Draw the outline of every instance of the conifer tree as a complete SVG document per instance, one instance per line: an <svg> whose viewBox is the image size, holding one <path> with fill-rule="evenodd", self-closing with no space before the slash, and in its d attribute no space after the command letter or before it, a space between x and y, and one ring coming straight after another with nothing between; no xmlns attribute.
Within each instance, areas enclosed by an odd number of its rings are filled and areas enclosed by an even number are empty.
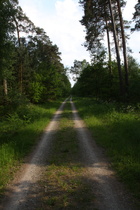
<svg viewBox="0 0 140 210"><path fill-rule="evenodd" d="M84 15L81 21L81 22L86 28L86 42L85 47L92 52L90 53L97 52L101 44L101 40L103 39L105 30L106 30L107 36L108 45L109 59L109 63L111 63L111 58L110 41L110 37L109 35L111 30L113 33L114 41L115 45L117 61L118 65L118 72L120 84L120 93L123 97L128 89L128 67L127 62L126 47L126 43L124 29L124 23L121 10L121 7L125 5L125 2L122 0L90 0L81 0L80 3L83 6L84 10ZM123 80L123 74L121 66L120 51L119 41L119 37L121 37L122 46L124 58L125 76L125 83ZM111 67L110 65L109 67L110 71L110 75L112 74Z"/></svg>
<svg viewBox="0 0 140 210"><path fill-rule="evenodd" d="M133 15L133 19L135 22L135 27L130 30L135 31L139 31L140 29L140 0L138 0L138 2L135 6L135 11Z"/></svg>

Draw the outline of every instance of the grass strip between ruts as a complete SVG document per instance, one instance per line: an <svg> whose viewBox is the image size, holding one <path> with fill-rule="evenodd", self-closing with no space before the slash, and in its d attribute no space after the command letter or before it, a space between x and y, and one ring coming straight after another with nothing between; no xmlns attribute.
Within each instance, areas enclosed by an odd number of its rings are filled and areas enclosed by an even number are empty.
<svg viewBox="0 0 140 210"><path fill-rule="evenodd" d="M76 134L76 132L73 127L74 123L72 119L72 114L70 104L71 103L67 102L64 112L60 121L60 128L56 136L52 150L51 157L50 155L49 165L47 166L45 174L43 176L42 181L40 181L40 185L43 189L41 194L42 200L42 209L78 209L89 209L94 207L94 199L93 191L91 187L84 176L86 169L82 165L80 161L80 157L79 146Z"/></svg>

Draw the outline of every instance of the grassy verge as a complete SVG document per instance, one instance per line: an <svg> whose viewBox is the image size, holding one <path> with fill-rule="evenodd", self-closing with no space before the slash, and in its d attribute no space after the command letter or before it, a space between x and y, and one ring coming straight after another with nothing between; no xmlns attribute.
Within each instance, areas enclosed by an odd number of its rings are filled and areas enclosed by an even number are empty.
<svg viewBox="0 0 140 210"><path fill-rule="evenodd" d="M4 189L9 180L13 178L13 175L18 168L23 159L28 153L36 142L39 136L43 130L49 122L52 117L53 114L60 105L60 102L48 102L47 104L43 105L32 105L32 104L21 106L15 112L8 115L0 122L0 196L4 195L3 194Z"/></svg>
<svg viewBox="0 0 140 210"><path fill-rule="evenodd" d="M60 122L60 129L57 134L52 150L52 153L50 159L50 163L47 167L46 171L40 184L42 187L42 209L90 209L90 204L93 208L94 197L91 188L87 183L84 177L85 169L80 162L79 147L78 142L75 131L73 128L74 123L71 117L71 108L69 103L67 103L64 113ZM43 191L45 187L45 192Z"/></svg>
<svg viewBox="0 0 140 210"><path fill-rule="evenodd" d="M136 198L140 198L140 110L135 111L131 106L124 107L124 106L119 107L114 104L105 103L93 100L88 98L81 99L77 98L79 99L75 99L75 103L80 115L90 129L92 133L95 138L96 142L105 148L109 157L111 157L112 164L121 179L129 188Z"/></svg>

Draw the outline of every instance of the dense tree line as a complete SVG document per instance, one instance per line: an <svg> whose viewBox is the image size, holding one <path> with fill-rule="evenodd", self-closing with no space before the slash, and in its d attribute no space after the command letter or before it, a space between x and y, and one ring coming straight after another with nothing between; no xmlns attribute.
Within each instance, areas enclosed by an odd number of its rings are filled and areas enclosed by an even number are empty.
<svg viewBox="0 0 140 210"><path fill-rule="evenodd" d="M89 64L82 70L79 77L77 77L77 81L74 86L72 90L72 94L79 96L90 97L94 97L98 99L107 100L119 101L136 103L140 101L140 90L139 92L140 86L140 67L139 65L133 57L129 56L128 57L129 81L130 85L129 86L129 94L127 97L127 99L123 97L124 98L120 97L119 84L118 69L117 71L118 66L116 61L112 61L111 63L112 69L112 78L110 77L110 73L108 69L108 65L107 62L100 62ZM124 68L122 64L122 69ZM72 71L74 67L73 65L72 69Z"/></svg>
<svg viewBox="0 0 140 210"><path fill-rule="evenodd" d="M70 90L70 83L66 75L66 70L61 62L60 53L58 47L52 43L50 39L42 28L36 27L32 21L25 15L22 9L19 5L17 0L0 0L0 22L1 26L0 33L0 104L12 104L19 103L20 100L25 100L25 98L32 102L44 102L49 99L64 96L68 94Z"/></svg>
<svg viewBox="0 0 140 210"><path fill-rule="evenodd" d="M73 90L76 91L80 88L83 88L82 83L84 86L84 93L87 89L87 95L96 95L97 97L101 97L128 100L132 99L139 100L139 93L135 92L139 90L140 72L139 66L133 58L129 54L126 46L126 42L127 36L125 32L125 29L130 27L128 22L123 20L122 11L122 7L124 7L126 3L124 0L80 0L80 4L81 4L84 10L84 16L82 17L81 24L85 26L86 30L86 40L85 45L90 52L92 60L90 65L84 69L77 82ZM140 14L139 5L140 7L139 0L135 7L135 12L133 18L136 24L134 30L138 30L139 26L139 20ZM116 60L113 59L114 53L111 48L112 48L111 41L113 37L116 56ZM103 40L106 33L108 50L106 50L103 44ZM132 68L132 64L134 65L136 69ZM75 67L73 65L72 69ZM136 94L136 96L132 95Z"/></svg>

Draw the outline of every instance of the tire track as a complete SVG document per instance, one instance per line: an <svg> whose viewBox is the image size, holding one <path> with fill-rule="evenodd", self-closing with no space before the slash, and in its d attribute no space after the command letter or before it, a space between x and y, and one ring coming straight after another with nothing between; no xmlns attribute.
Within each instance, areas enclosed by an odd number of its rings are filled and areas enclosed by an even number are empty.
<svg viewBox="0 0 140 210"><path fill-rule="evenodd" d="M11 190L12 191L12 195L9 202L8 203L5 208L1 208L7 210L9 210L34 209L34 200L35 195L32 195L32 198L29 204L28 194L33 194L33 188L36 188L36 184L40 177L44 166L46 165L46 159L49 154L50 147L51 143L51 141L53 141L54 136L57 131L59 127L59 121L65 105L67 98L62 104L55 114L49 125L47 127L44 132L40 142L32 157L30 162L25 166L24 171L21 178L15 183Z"/></svg>
<svg viewBox="0 0 140 210"><path fill-rule="evenodd" d="M111 210L135 210L134 203L130 195L125 191L123 186L116 180L114 171L110 167L108 162L104 156L101 149L96 145L84 123L79 116L71 97L70 101L72 110L74 125L75 123L74 129L76 130L80 148L81 154L81 162L83 161L86 171L83 175L93 189L91 193L95 194L96 199L94 199L95 203L94 207L89 206L85 209ZM40 180L41 175L47 167L46 160L48 158L50 149L55 135L59 128L59 121L63 112L64 107L67 100L65 100L55 114L54 117L46 129L39 144L32 157L30 162L23 169L24 172L21 178L13 185L12 190L12 195L6 207L1 209L10 210L22 210L26 209L33 210L37 209L36 206L40 206L38 204L42 198L36 197L38 188L37 182ZM80 209L77 205L76 209Z"/></svg>
<svg viewBox="0 0 140 210"><path fill-rule="evenodd" d="M71 97L70 101L72 109L73 117L73 119L75 123L75 128L77 132L77 136L79 140L80 147L83 160L87 169L87 172L86 177L89 182L93 187L93 191L95 195L96 199L96 203L95 204L99 210L132 210L136 209L133 204L133 200L129 194L124 190L124 188L121 183L119 183L115 177L115 174L113 170L109 167L109 163L108 162L104 156L100 148L98 148L95 142L92 138L89 132L81 118L79 116Z"/></svg>

